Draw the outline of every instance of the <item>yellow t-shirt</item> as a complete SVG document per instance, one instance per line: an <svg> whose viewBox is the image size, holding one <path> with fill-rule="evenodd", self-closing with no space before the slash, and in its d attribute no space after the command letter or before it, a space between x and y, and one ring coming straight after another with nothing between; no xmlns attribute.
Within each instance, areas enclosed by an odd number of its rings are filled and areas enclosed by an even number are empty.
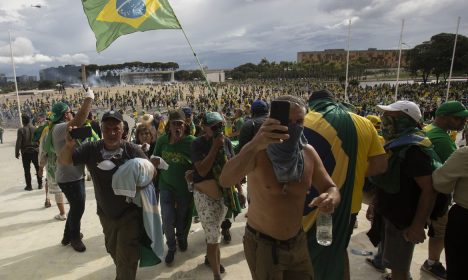
<svg viewBox="0 0 468 280"><path fill-rule="evenodd" d="M358 143L355 171L355 178L352 198L351 213L355 214L359 212L361 208L363 188L365 176L368 164L368 158L385 154L382 142L382 137L379 136L375 128L369 120L355 114L350 113L351 116L356 128Z"/></svg>

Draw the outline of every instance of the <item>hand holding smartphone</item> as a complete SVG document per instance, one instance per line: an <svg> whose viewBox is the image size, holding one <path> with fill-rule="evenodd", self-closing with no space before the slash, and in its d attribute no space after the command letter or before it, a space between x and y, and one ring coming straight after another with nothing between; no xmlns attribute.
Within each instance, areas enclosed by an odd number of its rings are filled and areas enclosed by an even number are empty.
<svg viewBox="0 0 468 280"><path fill-rule="evenodd" d="M276 100L271 102L271 106L270 115L269 117L277 120L280 121L281 125L286 126L288 126L289 122L290 104L288 101ZM276 130L274 132L276 133L285 134L285 132Z"/></svg>
<svg viewBox="0 0 468 280"><path fill-rule="evenodd" d="M91 127L87 126L83 126L85 127L75 128L70 131L70 136L74 139L84 139L92 136L92 132Z"/></svg>

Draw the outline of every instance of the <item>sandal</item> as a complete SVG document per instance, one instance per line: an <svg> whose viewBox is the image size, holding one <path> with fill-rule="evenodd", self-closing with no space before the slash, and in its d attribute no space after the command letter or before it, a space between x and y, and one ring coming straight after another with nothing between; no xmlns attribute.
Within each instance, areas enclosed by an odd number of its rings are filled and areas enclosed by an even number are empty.
<svg viewBox="0 0 468 280"><path fill-rule="evenodd" d="M46 199L44 204L45 208L47 208L51 207L50 199Z"/></svg>

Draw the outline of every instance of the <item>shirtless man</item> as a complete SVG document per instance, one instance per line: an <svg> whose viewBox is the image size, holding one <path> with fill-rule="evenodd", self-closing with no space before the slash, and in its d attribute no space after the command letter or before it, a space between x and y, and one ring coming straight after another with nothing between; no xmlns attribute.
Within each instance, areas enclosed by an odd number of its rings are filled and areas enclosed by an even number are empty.
<svg viewBox="0 0 468 280"><path fill-rule="evenodd" d="M332 212L340 200L340 194L334 183L326 171L317 153L313 147L302 141L303 137L302 133L306 107L301 99L291 96L283 96L276 99L290 102L289 126L283 126L275 119L267 118L254 138L244 146L240 153L227 162L222 171L220 178L221 186L231 186L247 175L249 193L251 201L244 239L244 250L251 273L254 280L273 279L313 279L312 267L307 247L307 240L301 226L302 216L306 193L313 184L321 195L310 202L309 207L318 206L322 212ZM285 183L279 183L278 179L281 172L275 172L274 166L281 162L285 163L294 161L298 159L303 165L293 166L286 175L290 179ZM277 148L289 152L290 159L285 161L285 153L279 157L274 155ZM285 133L272 132L278 130Z"/></svg>

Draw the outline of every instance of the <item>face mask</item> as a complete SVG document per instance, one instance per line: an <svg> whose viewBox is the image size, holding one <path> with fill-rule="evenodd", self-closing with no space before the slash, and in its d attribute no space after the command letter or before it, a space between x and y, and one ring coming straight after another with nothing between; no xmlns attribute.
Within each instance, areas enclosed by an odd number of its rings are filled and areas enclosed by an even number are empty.
<svg viewBox="0 0 468 280"><path fill-rule="evenodd" d="M107 171L114 169L117 166L110 160L104 160L98 164L97 167L102 170Z"/></svg>
<svg viewBox="0 0 468 280"><path fill-rule="evenodd" d="M395 139L403 135L409 131L416 128L417 126L414 120L404 116L382 116L382 135L386 141L390 140Z"/></svg>
<svg viewBox="0 0 468 280"><path fill-rule="evenodd" d="M295 151L297 146L301 141L304 127L295 123L293 124L289 124L288 127L288 131L289 137L287 140L280 144L278 144L282 150L287 151L291 151L291 152Z"/></svg>

